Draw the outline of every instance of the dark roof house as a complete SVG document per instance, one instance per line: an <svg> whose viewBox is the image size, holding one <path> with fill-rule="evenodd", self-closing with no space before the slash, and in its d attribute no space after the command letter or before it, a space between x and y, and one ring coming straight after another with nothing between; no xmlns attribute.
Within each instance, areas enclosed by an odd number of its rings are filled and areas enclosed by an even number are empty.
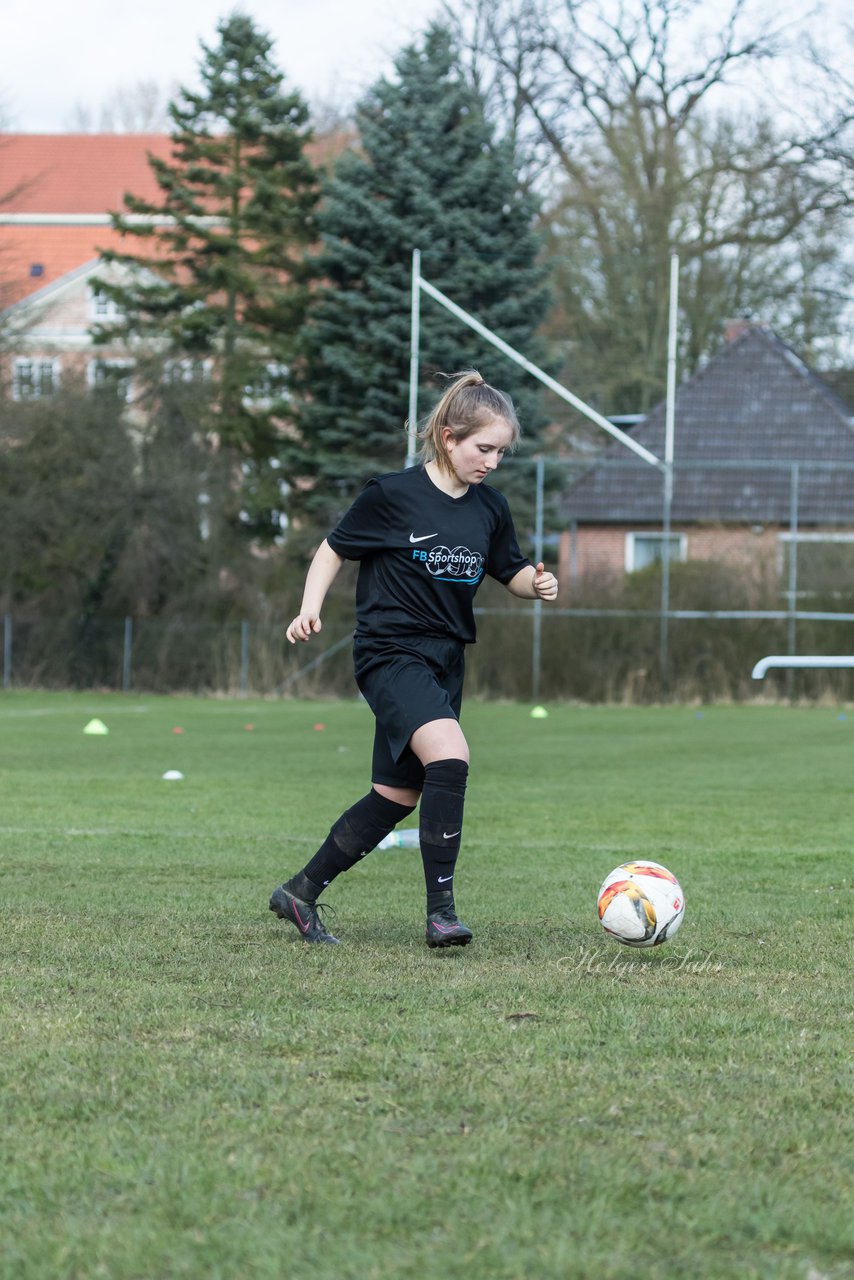
<svg viewBox="0 0 854 1280"><path fill-rule="evenodd" d="M790 516L794 473L796 477L798 518L801 525L854 525L854 413L779 339L763 326L747 326L676 392L675 413L672 521L682 524L787 524ZM662 525L662 472L632 455L622 446L611 444L567 491L564 510L567 520L585 524ZM665 405L660 403L632 432L632 437L661 459L665 458Z"/></svg>

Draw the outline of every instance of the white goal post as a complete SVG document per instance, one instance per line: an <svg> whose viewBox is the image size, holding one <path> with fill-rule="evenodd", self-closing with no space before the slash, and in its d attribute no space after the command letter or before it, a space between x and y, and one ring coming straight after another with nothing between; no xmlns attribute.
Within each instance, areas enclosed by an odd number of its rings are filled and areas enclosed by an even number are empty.
<svg viewBox="0 0 854 1280"><path fill-rule="evenodd" d="M528 359L423 277L421 273L421 251L414 248L412 258L411 337L409 396L409 410L407 426L407 467L414 465L416 456L416 443L420 354L420 294L424 293L537 379L557 395L651 465L662 468L660 459Z"/></svg>
<svg viewBox="0 0 854 1280"><path fill-rule="evenodd" d="M422 293L431 298L571 406L663 475L664 483L663 501L664 553L662 563L662 594L660 632L660 661L663 674L667 668L669 595L669 539L673 476L676 347L676 311L678 295L678 255L671 255L667 382L665 409L665 457L663 461L523 355L426 279L421 272L421 252L417 248L412 253L410 376L407 433L406 467L414 466L416 459L420 354L420 306ZM542 602L534 601L534 633L532 690L535 701L539 698L540 670L540 619ZM535 540L535 556L538 561L542 555L543 483L544 466L541 456L537 461L537 528Z"/></svg>
<svg viewBox="0 0 854 1280"><path fill-rule="evenodd" d="M762 679L769 669L835 669L854 668L854 656L850 655L824 656L803 656L769 655L757 662L752 670L752 679Z"/></svg>

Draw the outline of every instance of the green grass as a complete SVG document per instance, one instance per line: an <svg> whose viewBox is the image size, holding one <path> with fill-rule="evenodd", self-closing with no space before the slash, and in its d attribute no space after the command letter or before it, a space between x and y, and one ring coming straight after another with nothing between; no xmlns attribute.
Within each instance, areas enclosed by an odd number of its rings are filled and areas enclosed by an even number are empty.
<svg viewBox="0 0 854 1280"><path fill-rule="evenodd" d="M831 708L583 709L557 706L540 722L523 706L469 704L464 718L474 755L456 897L476 943L443 954L424 948L421 864L413 851L376 852L328 891L341 948L310 948L266 910L269 890L313 851L342 807L365 792L372 717L358 702L286 703L15 693L0 697L0 840L4 909L0 1036L3 1112L0 1259L2 1278L314 1277L318 1280L392 1280L461 1274L479 1280L580 1277L852 1277L851 1179L851 855L854 718ZM639 854L665 862L681 877L689 907L679 936L651 953L622 948L602 933L595 915L596 888L613 865ZM107 722L108 738L81 733L93 715ZM161 780L174 767L185 781Z"/></svg>

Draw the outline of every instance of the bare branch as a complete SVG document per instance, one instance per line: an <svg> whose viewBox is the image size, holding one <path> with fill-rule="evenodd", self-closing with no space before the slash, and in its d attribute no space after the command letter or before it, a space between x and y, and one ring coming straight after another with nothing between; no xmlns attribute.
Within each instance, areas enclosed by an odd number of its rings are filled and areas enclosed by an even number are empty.
<svg viewBox="0 0 854 1280"><path fill-rule="evenodd" d="M799 270L804 306L832 325L833 273L842 248L845 219L854 202L852 187L854 95L845 67L831 77L816 59L810 113L798 120L787 102L786 127L760 73L791 57L800 33L779 20L759 24L752 0L731 0L725 12L710 13L703 0L457 0L458 29L477 46L479 84L488 88L489 106L515 141L540 163L529 170L545 196L563 319L576 340L574 360L586 349L595 385L604 386L599 360L606 351L621 387L610 408L641 409L660 385L666 317L663 307L670 252L678 248L688 274L683 291L687 354L697 361L720 330L715 315L748 307L797 321L787 290ZM759 88L744 107L745 85L754 81ZM728 118L720 113L728 94L735 107Z"/></svg>

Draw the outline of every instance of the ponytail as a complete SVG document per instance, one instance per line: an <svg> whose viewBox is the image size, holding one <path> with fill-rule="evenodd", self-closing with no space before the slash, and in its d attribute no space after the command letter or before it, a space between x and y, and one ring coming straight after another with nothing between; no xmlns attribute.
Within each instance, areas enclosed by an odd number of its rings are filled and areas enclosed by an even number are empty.
<svg viewBox="0 0 854 1280"><path fill-rule="evenodd" d="M423 464L434 460L441 470L448 473L453 471L442 433L447 426L457 440L462 440L496 420L504 421L512 430L511 449L517 445L521 435L521 431L513 402L507 394L490 386L476 370L469 370L452 376L452 380L435 406L418 431L418 438L421 443L420 457Z"/></svg>

